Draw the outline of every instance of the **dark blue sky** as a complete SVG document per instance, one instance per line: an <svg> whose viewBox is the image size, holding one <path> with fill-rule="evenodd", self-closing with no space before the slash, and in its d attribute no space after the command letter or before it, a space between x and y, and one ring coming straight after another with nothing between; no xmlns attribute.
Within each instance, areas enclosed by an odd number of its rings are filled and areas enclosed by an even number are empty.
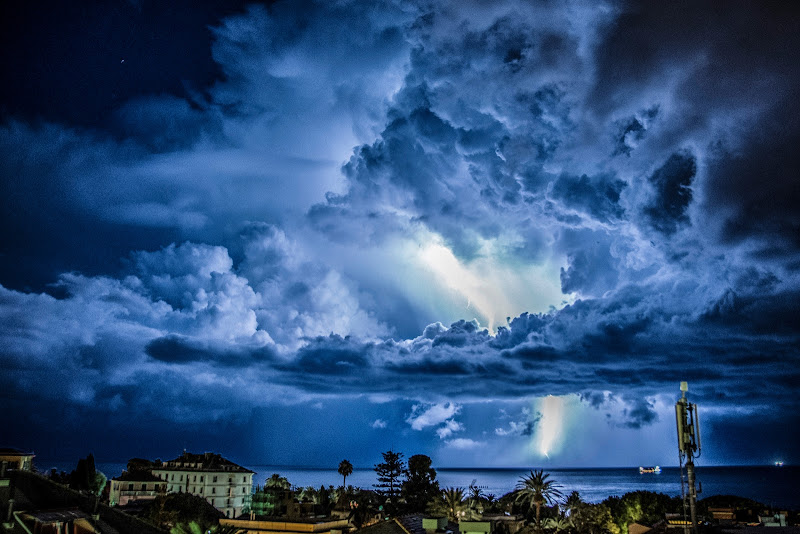
<svg viewBox="0 0 800 534"><path fill-rule="evenodd" d="M57 2L4 2L0 8L0 228L0 354L3 440L47 459L72 459L92 451L102 461L174 455L180 449L219 451L242 462L335 466L343 457L367 467L389 448L431 455L436 465L582 466L676 464L673 410L680 380L690 381L690 397L701 405L707 464L799 461L800 234L798 16L793 8L758 2L583 3L374 1L241 3L129 1L78 7Z"/></svg>

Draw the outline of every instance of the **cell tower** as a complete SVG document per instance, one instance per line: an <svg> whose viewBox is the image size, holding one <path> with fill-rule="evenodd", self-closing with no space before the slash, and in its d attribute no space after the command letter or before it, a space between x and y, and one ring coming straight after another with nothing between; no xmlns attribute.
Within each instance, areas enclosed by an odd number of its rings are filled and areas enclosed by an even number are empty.
<svg viewBox="0 0 800 534"><path fill-rule="evenodd" d="M697 524L696 509L697 491L695 485L695 472L694 459L700 456L701 450L701 445L699 425L699 416L696 404L689 402L685 395L688 390L688 382L680 382L680 388L682 395L675 406L676 413L677 433L679 449L679 460L681 471L681 489L684 507L684 520L686 515L687 500L690 514L691 527L692 533L697 534ZM688 534L689 530L688 524L684 530Z"/></svg>

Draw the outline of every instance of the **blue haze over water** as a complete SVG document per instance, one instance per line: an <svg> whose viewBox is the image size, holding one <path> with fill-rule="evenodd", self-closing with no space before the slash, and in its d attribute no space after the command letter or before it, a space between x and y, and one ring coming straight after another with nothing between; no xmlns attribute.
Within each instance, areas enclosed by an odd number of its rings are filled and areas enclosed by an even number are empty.
<svg viewBox="0 0 800 534"><path fill-rule="evenodd" d="M753 499L769 506L800 510L800 466L738 466L708 467L698 466L697 479L702 485L701 499L713 495L730 494ZM640 490L659 492L674 496L680 495L680 470L676 467L663 467L661 474L639 474L637 467L622 468L549 468L545 470L567 496L571 491L578 491L585 502L598 502L610 496ZM486 493L499 497L513 490L520 477L531 473L529 468L437 468L437 479L442 487L468 487L473 481ZM255 473L254 484L261 484L274 473L284 476L295 486L339 486L343 480L334 467L325 469L291 466L257 465L245 465ZM371 490L377 479L372 468L357 468L347 479L347 484ZM125 467L125 463L108 463L98 462L96 467L110 478L119 475ZM55 462L47 465L37 461L37 467L44 472L52 467L69 472L75 468L75 462Z"/></svg>

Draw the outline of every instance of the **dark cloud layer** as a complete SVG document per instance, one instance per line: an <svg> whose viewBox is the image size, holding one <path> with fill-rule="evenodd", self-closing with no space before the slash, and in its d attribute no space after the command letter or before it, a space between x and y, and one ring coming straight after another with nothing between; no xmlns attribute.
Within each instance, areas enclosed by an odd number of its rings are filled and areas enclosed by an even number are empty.
<svg viewBox="0 0 800 534"><path fill-rule="evenodd" d="M82 428L93 418L108 431L133 433L148 428L177 444L181 431L209 421L257 440L260 426L333 429L334 420L349 427L361 448L401 439L472 462L483 448L534 441L549 415L534 400L557 394L583 417L598 417L605 432L644 433L665 427L678 382L685 379L710 415L708 424L719 445L714 462L745 461L755 453L733 415L769 412L776 420L796 413L800 246L797 65L799 19L792 9L765 3L626 3L535 5L510 0L502 3L458 2L271 2L267 5L212 4L202 9L135 4L90 9L81 24L95 33L65 37L78 14L62 7L38 20L24 7L16 10L19 29L4 33L2 70L21 81L3 88L0 133L0 254L0 391L15 413L42 427ZM13 415L2 421L27 444L37 437ZM124 21L133 21L128 45L110 38ZM74 54L53 53L56 40L73 44ZM764 438L790 452L799 453L778 435ZM272 444L274 458L304 461ZM211 438L195 430L192 440L206 444ZM315 462L330 463L323 450L315 450ZM359 414L349 424L337 409ZM40 72L49 53L54 68ZM244 455L256 449L229 444Z"/></svg>

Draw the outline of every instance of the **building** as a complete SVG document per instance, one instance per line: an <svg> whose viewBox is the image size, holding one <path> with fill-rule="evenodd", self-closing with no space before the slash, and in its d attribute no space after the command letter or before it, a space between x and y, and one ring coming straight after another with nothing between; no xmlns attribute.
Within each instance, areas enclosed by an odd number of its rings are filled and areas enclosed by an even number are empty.
<svg viewBox="0 0 800 534"><path fill-rule="evenodd" d="M21 526L20 532L29 532L33 534L60 534L64 533L75 534L92 534L102 532L96 528L90 515L78 509L67 509L65 510L55 510L24 512L13 512L15 522Z"/></svg>
<svg viewBox="0 0 800 534"><path fill-rule="evenodd" d="M252 491L252 479L254 472L238 465L214 453L195 454L184 452L180 457L162 463L153 468L152 473L166 484L166 493L188 493L205 498L207 502L222 512L229 518L235 518L242 514L244 508L249 507Z"/></svg>
<svg viewBox="0 0 800 534"><path fill-rule="evenodd" d="M272 520L242 519L220 519L220 526L225 527L233 527L242 531L247 534L341 534L348 531L351 527L347 519L326 518L322 519L301 519Z"/></svg>
<svg viewBox="0 0 800 534"><path fill-rule="evenodd" d="M109 504L112 506L124 506L134 501L154 500L156 496L165 492L167 484L160 478L147 471L135 471L131 472L125 471L121 475L112 479L109 485Z"/></svg>
<svg viewBox="0 0 800 534"><path fill-rule="evenodd" d="M27 453L13 448L0 448L0 463L6 462L7 468L14 469L26 470L30 471L32 468L32 461L35 456L32 452Z"/></svg>

